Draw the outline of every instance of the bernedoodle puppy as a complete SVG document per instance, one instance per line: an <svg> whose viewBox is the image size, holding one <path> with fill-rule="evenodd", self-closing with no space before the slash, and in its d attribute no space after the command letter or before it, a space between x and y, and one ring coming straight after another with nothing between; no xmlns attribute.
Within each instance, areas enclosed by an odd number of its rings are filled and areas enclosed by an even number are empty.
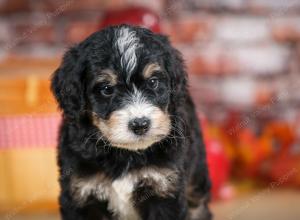
<svg viewBox="0 0 300 220"><path fill-rule="evenodd" d="M107 219L130 220L210 220L211 216L208 206L210 185L203 142L193 103L187 89L187 76L180 53L170 45L167 37L152 32L144 28L126 25L111 26L95 33L66 52L61 65L55 72L52 79L52 90L63 113L58 150L58 162L60 169L60 205L62 220L96 220Z"/></svg>

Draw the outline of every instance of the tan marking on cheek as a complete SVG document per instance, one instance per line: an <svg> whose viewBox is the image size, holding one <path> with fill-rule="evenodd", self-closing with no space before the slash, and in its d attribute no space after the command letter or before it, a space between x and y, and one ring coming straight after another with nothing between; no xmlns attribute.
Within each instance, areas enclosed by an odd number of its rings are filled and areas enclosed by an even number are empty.
<svg viewBox="0 0 300 220"><path fill-rule="evenodd" d="M118 126L119 125L119 121L118 117L114 114L110 115L112 116L107 120L107 126L109 129L108 138L111 138L112 134L111 135L112 130Z"/></svg>
<svg viewBox="0 0 300 220"><path fill-rule="evenodd" d="M159 123L163 125L163 127L169 128L170 126L170 121L169 116L165 113L159 115L161 116L158 118Z"/></svg>
<svg viewBox="0 0 300 220"><path fill-rule="evenodd" d="M160 109L156 109L156 110L153 114L153 120L155 120L158 127L161 131L166 133L166 136L168 132L169 132L171 124L169 116L166 112L161 111Z"/></svg>
<svg viewBox="0 0 300 220"><path fill-rule="evenodd" d="M114 114L112 114L108 121L108 125L111 129L112 128L118 125L119 121L118 117Z"/></svg>
<svg viewBox="0 0 300 220"><path fill-rule="evenodd" d="M113 113L109 119L107 120L106 120L99 118L94 112L93 117L93 123L96 127L100 128L99 129L105 137L109 140L113 137L113 133L114 129L118 126L120 121L117 115Z"/></svg>
<svg viewBox="0 0 300 220"><path fill-rule="evenodd" d="M156 63L149 63L151 64L147 64L144 69L143 71L143 75L145 79L150 78L155 71L160 71L161 69L161 67Z"/></svg>
<svg viewBox="0 0 300 220"><path fill-rule="evenodd" d="M93 113L92 118L93 123L101 132L105 137L107 137L109 133L109 123L107 121L100 118L95 114L97 113Z"/></svg>
<svg viewBox="0 0 300 220"><path fill-rule="evenodd" d="M107 82L111 85L116 85L117 83L117 76L115 72L113 70L109 69L105 69L103 70L102 70L100 75L97 78L97 82Z"/></svg>

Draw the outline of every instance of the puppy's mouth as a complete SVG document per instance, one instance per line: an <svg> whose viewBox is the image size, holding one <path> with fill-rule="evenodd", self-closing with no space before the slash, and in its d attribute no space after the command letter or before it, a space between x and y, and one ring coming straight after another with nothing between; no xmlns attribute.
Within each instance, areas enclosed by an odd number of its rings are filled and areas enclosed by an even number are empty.
<svg viewBox="0 0 300 220"><path fill-rule="evenodd" d="M110 142L110 143L113 147L129 149L130 150L138 150L145 149L149 147L155 143L160 141L161 140L163 136L159 137L145 140L141 139L134 142Z"/></svg>
<svg viewBox="0 0 300 220"><path fill-rule="evenodd" d="M138 142L132 143L129 142L125 143L126 142L122 143L117 143L111 142L111 145L115 147L128 148L137 149L142 145Z"/></svg>

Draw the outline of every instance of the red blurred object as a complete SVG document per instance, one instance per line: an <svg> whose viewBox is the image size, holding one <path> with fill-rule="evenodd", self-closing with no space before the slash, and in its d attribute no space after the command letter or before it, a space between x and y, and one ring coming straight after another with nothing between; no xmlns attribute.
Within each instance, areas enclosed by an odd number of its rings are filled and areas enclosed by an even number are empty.
<svg viewBox="0 0 300 220"><path fill-rule="evenodd" d="M268 144L264 144L255 133L252 129L246 127L246 128L241 129L239 136L237 148L237 156L236 161L241 169L237 169L236 172L239 176L247 176L252 178L256 177L259 173L262 164L264 160L265 160L270 156L272 152L271 145L269 142L265 142Z"/></svg>
<svg viewBox="0 0 300 220"><path fill-rule="evenodd" d="M206 146L207 160L208 163L210 176L212 181L212 190L213 198L218 198L222 197L221 195L221 191L227 182L229 178L230 170L230 162L224 151L223 147L219 141L215 139L209 139L205 141Z"/></svg>
<svg viewBox="0 0 300 220"><path fill-rule="evenodd" d="M271 163L270 169L269 173L272 180L278 186L284 185L289 186L300 186L300 137L296 135L299 127L297 120L294 127L283 122L272 122L268 128L269 132L265 132L271 134L276 142L276 144L281 147L275 152L274 158L270 161Z"/></svg>
<svg viewBox="0 0 300 220"><path fill-rule="evenodd" d="M118 10L110 10L106 12L100 24L99 23L99 28L101 29L111 25L126 24L141 26L149 29L153 31L154 32L160 32L161 28L160 27L159 21L159 17L156 13L149 9L141 7L130 7L130 8Z"/></svg>
<svg viewBox="0 0 300 220"><path fill-rule="evenodd" d="M284 152L284 153L280 155L273 161L270 172L270 176L275 185L275 187L284 186L295 186L300 187L300 154L299 152L296 154L292 152Z"/></svg>
<svg viewBox="0 0 300 220"><path fill-rule="evenodd" d="M224 193L221 192L225 190L223 190L226 186L226 184L229 179L231 166L229 158L225 151L225 147L222 143L216 136L216 131L214 128L210 127L206 120L203 116L200 116L202 124L203 132L204 139L206 148L207 160L209 171L210 176L212 183L212 192L213 198L223 198ZM231 196L226 195L226 198L229 198Z"/></svg>

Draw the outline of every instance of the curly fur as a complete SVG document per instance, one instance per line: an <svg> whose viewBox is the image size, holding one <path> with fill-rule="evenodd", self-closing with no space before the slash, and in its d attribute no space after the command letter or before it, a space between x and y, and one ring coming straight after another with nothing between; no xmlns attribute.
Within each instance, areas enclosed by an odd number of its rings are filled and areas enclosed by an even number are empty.
<svg viewBox="0 0 300 220"><path fill-rule="evenodd" d="M187 89L187 76L180 53L171 46L167 38L143 28L125 25L120 25L107 28L93 34L81 43L73 47L67 51L59 68L55 71L52 81L52 90L63 113L63 119L60 131L58 151L58 162L60 169L60 206L62 219L67 220L119 219L172 220L177 219L210 220L211 215L207 206L209 199L210 181L208 175L204 146L193 103ZM162 82L159 91L142 92L147 100L154 106L170 118L170 129L166 135L143 148L132 149L113 146L92 120L98 119L106 121L111 119L111 115L123 108L123 102L136 92L136 88L142 91L145 80L141 73L150 62L160 66L163 71ZM119 93L111 98L105 98L98 94L97 79L106 70L111 68L116 75ZM113 77L100 77L106 80Z"/></svg>

